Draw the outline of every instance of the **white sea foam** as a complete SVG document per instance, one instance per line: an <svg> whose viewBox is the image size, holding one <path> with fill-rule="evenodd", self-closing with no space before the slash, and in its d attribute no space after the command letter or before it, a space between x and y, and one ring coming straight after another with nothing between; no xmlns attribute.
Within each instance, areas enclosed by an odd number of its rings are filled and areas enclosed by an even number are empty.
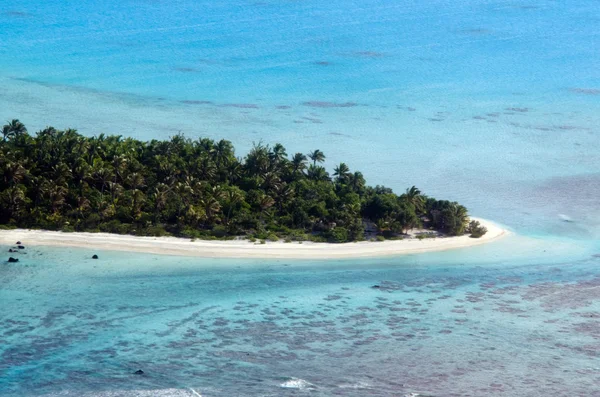
<svg viewBox="0 0 600 397"><path fill-rule="evenodd" d="M187 390L170 388L168 389L144 390L117 390L113 391L91 392L65 391L43 395L42 397L119 397L198 397L198 396L202 397L199 393L192 389Z"/></svg>
<svg viewBox="0 0 600 397"><path fill-rule="evenodd" d="M296 389L303 390L308 390L315 389L315 385L305 380L299 378L295 378L293 377L279 385L281 386L279 387L286 388Z"/></svg>
<svg viewBox="0 0 600 397"><path fill-rule="evenodd" d="M194 396L198 397L202 397L202 395L192 388L190 388L191 393L192 392Z"/></svg>
<svg viewBox="0 0 600 397"><path fill-rule="evenodd" d="M569 216L565 214L560 214L558 215L560 219L566 222L573 222L573 219Z"/></svg>
<svg viewBox="0 0 600 397"><path fill-rule="evenodd" d="M370 383L362 381L358 381L360 382L352 383L345 383L338 385L339 388L348 389L367 389L373 387Z"/></svg>

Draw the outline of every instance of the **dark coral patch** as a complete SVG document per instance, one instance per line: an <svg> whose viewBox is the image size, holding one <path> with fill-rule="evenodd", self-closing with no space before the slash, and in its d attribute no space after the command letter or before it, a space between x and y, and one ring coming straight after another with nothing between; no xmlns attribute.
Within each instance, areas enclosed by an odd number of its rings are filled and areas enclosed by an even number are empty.
<svg viewBox="0 0 600 397"><path fill-rule="evenodd" d="M27 12L14 10L8 10L3 13L3 15L5 15L9 17L21 18L25 18L30 17L33 15Z"/></svg>
<svg viewBox="0 0 600 397"><path fill-rule="evenodd" d="M570 91L574 93L588 95L600 95L600 89L594 88L582 88L576 87L578 88L569 88L569 92Z"/></svg>
<svg viewBox="0 0 600 397"><path fill-rule="evenodd" d="M254 104L248 104L244 103L240 104L230 103L232 104L224 104L220 106L224 107L228 107L246 109L258 109L259 107L258 105Z"/></svg>
<svg viewBox="0 0 600 397"><path fill-rule="evenodd" d="M358 106L358 104L353 102L335 103L337 102L315 101L306 101L308 102L303 102L302 105L311 107L322 108L342 108L353 107Z"/></svg>
<svg viewBox="0 0 600 397"><path fill-rule="evenodd" d="M176 67L172 69L175 71L186 73L194 73L199 71L199 70L189 67Z"/></svg>
<svg viewBox="0 0 600 397"><path fill-rule="evenodd" d="M302 119L310 122L316 124L322 124L323 122L323 121L317 118L311 117L302 117Z"/></svg>
<svg viewBox="0 0 600 397"><path fill-rule="evenodd" d="M337 132L330 132L327 134L335 136L339 136L350 137L350 135L345 134Z"/></svg>
<svg viewBox="0 0 600 397"><path fill-rule="evenodd" d="M457 33L463 34L470 35L486 35L494 33L491 30L483 28L475 28L473 29L467 29L461 30Z"/></svg>
<svg viewBox="0 0 600 397"><path fill-rule="evenodd" d="M204 105L211 104L214 103L210 101L198 100L182 100L181 103L195 105Z"/></svg>
<svg viewBox="0 0 600 397"><path fill-rule="evenodd" d="M352 56L363 58L380 58L385 56L385 54L380 52L372 51L359 51L351 53Z"/></svg>

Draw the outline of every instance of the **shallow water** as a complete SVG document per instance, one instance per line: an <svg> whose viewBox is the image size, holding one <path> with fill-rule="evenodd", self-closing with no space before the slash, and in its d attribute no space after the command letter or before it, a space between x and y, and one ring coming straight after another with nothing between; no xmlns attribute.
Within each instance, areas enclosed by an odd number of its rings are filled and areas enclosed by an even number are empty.
<svg viewBox="0 0 600 397"><path fill-rule="evenodd" d="M177 133L231 139L241 155L256 141L282 142L290 153L318 148L326 152L328 169L341 160L364 173L370 184L385 184L399 191L414 184L429 194L461 201L476 215L498 221L517 233L496 243L469 249L394 258L334 261L212 260L104 252L93 262L89 250L27 249L17 264L0 264L0 396L395 396L413 393L441 396L594 396L599 382L600 255L600 143L599 134L600 87L598 37L600 22L595 1L562 2L476 1L385 2L381 1L158 1L130 0L121 2L6 0L0 4L0 119L19 118L33 131L48 125L79 128L84 134L116 133L143 139L164 138Z"/></svg>
<svg viewBox="0 0 600 397"><path fill-rule="evenodd" d="M440 395L593 395L600 373L598 365L600 305L597 298L600 287L599 257L580 250L581 258L565 262L557 252L549 252L545 262L534 256L511 262L481 259L481 254L495 252L492 247L390 259L324 262L211 260L103 252L96 262L86 250L28 249L23 262L2 266L0 367L2 396L57 395L116 396L176 395L229 396L300 395L388 396L415 393ZM145 375L132 374L142 368Z"/></svg>

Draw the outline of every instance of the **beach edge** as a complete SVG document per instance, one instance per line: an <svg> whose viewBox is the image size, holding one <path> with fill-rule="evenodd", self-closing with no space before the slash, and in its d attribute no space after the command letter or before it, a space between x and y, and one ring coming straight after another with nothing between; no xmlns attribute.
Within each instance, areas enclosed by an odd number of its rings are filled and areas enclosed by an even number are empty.
<svg viewBox="0 0 600 397"><path fill-rule="evenodd" d="M21 241L23 245L40 246L82 248L91 250L136 252L150 254L211 258L248 259L337 259L400 256L405 255L465 248L490 243L498 240L512 233L507 229L487 219L471 217L487 228L488 232L480 238L472 238L468 236L427 238L421 240L413 239L376 242L370 241L343 243L338 244L334 243L295 242L287 243L280 241L261 244L243 240L193 240L175 237L145 237L105 233L69 232L23 229L0 230L0 245L13 246L16 241Z"/></svg>

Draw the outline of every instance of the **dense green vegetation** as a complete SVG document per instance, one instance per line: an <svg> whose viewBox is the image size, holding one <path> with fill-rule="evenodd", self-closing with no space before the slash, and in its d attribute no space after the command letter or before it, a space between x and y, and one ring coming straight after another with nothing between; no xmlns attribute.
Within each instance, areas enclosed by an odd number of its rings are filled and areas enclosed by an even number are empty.
<svg viewBox="0 0 600 397"><path fill-rule="evenodd" d="M114 136L85 137L70 129L61 131L49 127L32 136L18 119L3 126L0 147L0 225L70 231L99 231L145 235L171 234L193 238L229 238L240 235L261 240L269 239L306 240L343 242L364 239L365 224L374 223L380 235L390 238L422 226L451 235L460 235L470 230L466 208L458 203L426 197L414 186L399 196L383 186L368 187L361 172L352 172L344 162L336 166L331 176L322 165L326 158L323 152L316 150L306 155L298 152L289 158L283 145L256 144L244 158L236 158L232 144L225 140L215 141L205 138L194 141L178 135L164 141L153 140L148 142Z"/></svg>

